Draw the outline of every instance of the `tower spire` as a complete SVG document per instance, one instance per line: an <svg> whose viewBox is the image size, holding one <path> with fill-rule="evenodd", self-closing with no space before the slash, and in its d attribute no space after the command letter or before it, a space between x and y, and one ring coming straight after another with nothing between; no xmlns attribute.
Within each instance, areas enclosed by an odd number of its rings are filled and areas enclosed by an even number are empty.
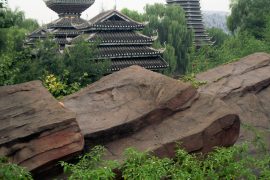
<svg viewBox="0 0 270 180"><path fill-rule="evenodd" d="M117 0L115 0L114 10L117 10Z"/></svg>
<svg viewBox="0 0 270 180"><path fill-rule="evenodd" d="M95 0L59 0L44 0L44 1L48 7L57 13L58 13L59 16L67 14L74 14L79 15L84 11L90 7L95 1Z"/></svg>

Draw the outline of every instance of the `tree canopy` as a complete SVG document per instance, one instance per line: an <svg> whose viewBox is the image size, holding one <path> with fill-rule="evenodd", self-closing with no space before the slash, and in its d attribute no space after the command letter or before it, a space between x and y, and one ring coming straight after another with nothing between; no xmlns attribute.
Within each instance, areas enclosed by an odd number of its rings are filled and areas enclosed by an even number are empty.
<svg viewBox="0 0 270 180"><path fill-rule="evenodd" d="M122 12L131 18L141 22L148 22L143 32L145 35L158 37L157 41L154 43L156 47L161 48L165 48L164 58L168 62L170 66L166 73L171 74L184 74L188 66L189 58L189 53L192 47L192 31L188 30L185 18L185 14L183 9L179 6L168 6L161 4L156 4L152 5L146 5L144 14L139 14L138 12L129 10L127 9L123 9Z"/></svg>
<svg viewBox="0 0 270 180"><path fill-rule="evenodd" d="M24 13L18 10L13 11L8 9L1 10L0 21L0 86L4 85L8 85L16 83L20 83L33 80L43 80L44 84L50 91L53 95L57 97L69 94L82 87L99 79L108 70L109 62L104 60L96 61L94 59L96 52L96 44L88 44L85 42L79 42L68 48L62 53L60 53L58 44L48 35L47 39L38 42L32 47L24 45L24 42L27 34L38 27L37 21L29 19L26 19Z"/></svg>
<svg viewBox="0 0 270 180"><path fill-rule="evenodd" d="M269 22L270 18L270 13L269 9L270 5L270 1L268 0L232 0L231 3L231 14L228 18L227 24L231 32L235 33L238 31L242 32L246 31L256 38L261 39L264 37L264 32L267 27L267 22Z"/></svg>

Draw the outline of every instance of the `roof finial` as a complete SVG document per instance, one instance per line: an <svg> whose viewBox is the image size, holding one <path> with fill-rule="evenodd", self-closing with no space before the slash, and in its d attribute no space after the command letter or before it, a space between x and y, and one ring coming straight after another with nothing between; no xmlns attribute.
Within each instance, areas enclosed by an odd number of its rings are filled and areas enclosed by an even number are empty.
<svg viewBox="0 0 270 180"><path fill-rule="evenodd" d="M114 10L118 9L117 8L117 0L115 0Z"/></svg>

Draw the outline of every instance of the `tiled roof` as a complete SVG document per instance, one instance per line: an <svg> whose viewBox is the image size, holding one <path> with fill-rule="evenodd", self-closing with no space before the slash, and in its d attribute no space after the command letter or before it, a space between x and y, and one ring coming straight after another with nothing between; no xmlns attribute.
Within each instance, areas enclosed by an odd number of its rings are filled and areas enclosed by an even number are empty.
<svg viewBox="0 0 270 180"><path fill-rule="evenodd" d="M109 32L105 31L107 32L100 32L94 33L89 35L88 40L90 42L102 41L101 42L101 46L108 45L143 45L148 44L146 45L151 45L153 41L153 39L138 33L130 31L123 31Z"/></svg>
<svg viewBox="0 0 270 180"><path fill-rule="evenodd" d="M97 60L102 59L106 59L111 60L112 63L110 71L114 72L132 65L139 65L145 68L153 70L163 69L169 67L165 60L161 56L161 52L152 48L153 39L138 33L136 30L141 30L144 26L144 25L130 19L117 11L111 10L100 14L88 22L82 19L77 15L66 15L51 23L41 29L36 31L29 36L29 43L32 43L33 39L42 37L48 33L51 33L54 37L55 41L63 48L67 45L74 43L78 40L86 40L89 42L100 42L97 49L98 53Z"/></svg>
<svg viewBox="0 0 270 180"><path fill-rule="evenodd" d="M139 25L140 23L142 26L142 23L137 22L133 20L127 16L121 13L116 10L108 10L110 11L106 11L99 14L93 18L89 21L90 24L94 24L98 23L103 22L109 19L113 16L117 16L123 20L123 21L136 23L137 24Z"/></svg>
<svg viewBox="0 0 270 180"><path fill-rule="evenodd" d="M105 22L100 22L90 25L91 26L87 29L90 30L140 30L144 28L144 25L135 23L134 22L118 21L103 21Z"/></svg>
<svg viewBox="0 0 270 180"><path fill-rule="evenodd" d="M66 38L56 38L54 39L56 43L63 45L65 45L69 43L69 40Z"/></svg>
<svg viewBox="0 0 270 180"><path fill-rule="evenodd" d="M67 35L72 36L76 36L81 34L83 33L79 30L75 29L57 29L51 32L54 32L52 33L58 36L65 36Z"/></svg>
<svg viewBox="0 0 270 180"><path fill-rule="evenodd" d="M79 14L81 13L91 6L95 1L96 0L44 0L47 6L54 11L59 14L70 13L74 14L75 13Z"/></svg>
<svg viewBox="0 0 270 180"><path fill-rule="evenodd" d="M111 11L106 11L101 13L93 18L89 21L90 25L88 29L89 30L94 30L92 29L99 30L123 30L128 29L137 30L142 29L144 28L144 24L137 22L133 20L121 13L115 10L109 10Z"/></svg>
<svg viewBox="0 0 270 180"><path fill-rule="evenodd" d="M30 38L44 38L48 36L48 30L44 28L40 28L36 30L29 35Z"/></svg>
<svg viewBox="0 0 270 180"><path fill-rule="evenodd" d="M98 50L100 59L101 58L113 58L130 57L142 57L157 56L161 54L160 52L150 47L144 46L110 46L108 47L99 47Z"/></svg>
<svg viewBox="0 0 270 180"><path fill-rule="evenodd" d="M134 65L138 65L143 67L147 69L155 70L167 68L168 66L168 65L164 59L160 56L156 56L158 57L139 58L130 58L116 59L112 59L111 63L111 67L110 70L113 71L118 71L124 68Z"/></svg>
<svg viewBox="0 0 270 180"><path fill-rule="evenodd" d="M78 16L64 16L66 17L62 17L48 24L47 27L48 29L57 28L71 28L78 29L85 28L89 26L89 23L85 20L82 19Z"/></svg>

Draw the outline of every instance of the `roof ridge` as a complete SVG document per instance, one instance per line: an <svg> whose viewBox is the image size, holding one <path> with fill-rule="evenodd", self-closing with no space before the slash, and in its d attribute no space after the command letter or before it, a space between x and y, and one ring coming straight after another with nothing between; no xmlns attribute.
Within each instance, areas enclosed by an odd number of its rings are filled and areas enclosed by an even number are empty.
<svg viewBox="0 0 270 180"><path fill-rule="evenodd" d="M113 14L114 16L114 13L121 17L125 20L129 22L132 22L138 24L143 25L143 23L138 22L125 15L117 10L113 9L111 10L109 10L101 13L96 16L89 21L92 25L93 24L100 22L104 22L103 21L107 19L105 18L110 18Z"/></svg>

